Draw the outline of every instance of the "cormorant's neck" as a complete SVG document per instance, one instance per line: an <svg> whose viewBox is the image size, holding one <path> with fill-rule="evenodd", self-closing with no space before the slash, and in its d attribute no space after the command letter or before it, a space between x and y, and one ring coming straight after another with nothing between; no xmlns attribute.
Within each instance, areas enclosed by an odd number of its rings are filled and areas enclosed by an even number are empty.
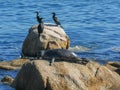
<svg viewBox="0 0 120 90"><path fill-rule="evenodd" d="M55 17L55 14L53 14L53 17Z"/></svg>
<svg viewBox="0 0 120 90"><path fill-rule="evenodd" d="M43 23L42 19L40 22L41 23Z"/></svg>
<svg viewBox="0 0 120 90"><path fill-rule="evenodd" d="M43 23L42 19L41 18L40 23Z"/></svg>
<svg viewBox="0 0 120 90"><path fill-rule="evenodd" d="M39 15L37 12L37 17Z"/></svg>

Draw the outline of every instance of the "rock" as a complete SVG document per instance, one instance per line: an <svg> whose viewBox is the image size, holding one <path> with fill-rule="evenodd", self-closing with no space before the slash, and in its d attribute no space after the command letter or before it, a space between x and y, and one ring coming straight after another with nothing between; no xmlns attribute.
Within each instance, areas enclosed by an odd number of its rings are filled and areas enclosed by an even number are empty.
<svg viewBox="0 0 120 90"><path fill-rule="evenodd" d="M117 68L120 68L120 62L108 62L107 64Z"/></svg>
<svg viewBox="0 0 120 90"><path fill-rule="evenodd" d="M1 81L3 83L8 85L12 85L14 80L13 78L9 76L5 76Z"/></svg>
<svg viewBox="0 0 120 90"><path fill-rule="evenodd" d="M120 68L119 68L115 70L114 71L120 75Z"/></svg>
<svg viewBox="0 0 120 90"><path fill-rule="evenodd" d="M56 62L51 66L49 66L49 62L46 60L36 60L24 64L22 67L22 68L18 74L17 75L14 81L15 90L120 90L120 76L116 73L110 70L105 66L99 65L98 63L91 61L86 65L76 64L77 63L61 62Z"/></svg>
<svg viewBox="0 0 120 90"><path fill-rule="evenodd" d="M70 45L70 41L68 36L66 34L62 28L55 25L49 24L45 24L43 33L41 34L39 38L38 39L38 34L37 29L38 25L34 26L29 29L29 32L24 42L22 47L22 51L23 55L28 56L36 56L36 53L40 50L51 49L55 49L59 48L68 49Z"/></svg>
<svg viewBox="0 0 120 90"><path fill-rule="evenodd" d="M11 66L20 67L25 63L31 61L28 59L16 59L18 60L14 60L10 61L10 64Z"/></svg>
<svg viewBox="0 0 120 90"><path fill-rule="evenodd" d="M22 65L26 62L29 62L31 60L27 59L16 59L18 60L14 60L6 62L4 61L0 62L0 69L9 70L13 70L20 69Z"/></svg>
<svg viewBox="0 0 120 90"><path fill-rule="evenodd" d="M10 65L10 62L6 62L2 61L4 62L0 62L0 69L9 70L14 70L18 68L15 67Z"/></svg>
<svg viewBox="0 0 120 90"><path fill-rule="evenodd" d="M106 65L106 67L113 71L114 71L120 75L120 62L108 62Z"/></svg>

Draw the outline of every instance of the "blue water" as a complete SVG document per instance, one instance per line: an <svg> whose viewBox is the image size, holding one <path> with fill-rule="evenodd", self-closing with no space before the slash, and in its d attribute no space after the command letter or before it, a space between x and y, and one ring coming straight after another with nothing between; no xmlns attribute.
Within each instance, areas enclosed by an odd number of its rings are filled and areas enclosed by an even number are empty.
<svg viewBox="0 0 120 90"><path fill-rule="evenodd" d="M64 27L65 31L69 36L71 41L71 48L81 57L85 57L100 61L100 62L105 61L119 61L120 59L120 7L120 0L68 0L53 0L55 1L47 0L17 0L0 0L0 60L8 61L14 59L19 58L21 50L22 44L28 32L29 28L37 23L35 16L35 11L39 11L41 16L44 18L44 22L49 22L53 23L53 21L51 17L51 14L53 11L57 13L57 16L61 22L63 27ZM0 71L0 78L1 78L6 75L11 75L15 76L17 72L13 72L13 74L10 72L5 72L1 70ZM0 90L14 90L9 87L5 85L1 84L0 85ZM79 50L75 51L73 47L80 47L89 48L86 50Z"/></svg>

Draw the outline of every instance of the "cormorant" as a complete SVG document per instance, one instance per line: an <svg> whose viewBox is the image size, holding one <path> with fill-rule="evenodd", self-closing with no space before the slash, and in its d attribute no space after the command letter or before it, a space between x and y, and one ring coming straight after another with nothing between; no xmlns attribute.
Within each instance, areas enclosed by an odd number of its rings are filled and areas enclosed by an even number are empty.
<svg viewBox="0 0 120 90"><path fill-rule="evenodd" d="M43 18L39 16L39 12L38 11L34 12L36 13L36 17L39 24L38 27L38 37L39 37L41 33L42 33L44 28L44 24L42 20Z"/></svg>
<svg viewBox="0 0 120 90"><path fill-rule="evenodd" d="M39 37L41 33L42 33L44 28L44 24L42 20L44 18L39 18L39 22L38 29L38 37Z"/></svg>
<svg viewBox="0 0 120 90"><path fill-rule="evenodd" d="M56 24L61 26L61 24L56 16L56 13L53 12L52 14L54 15L52 17L53 19Z"/></svg>
<svg viewBox="0 0 120 90"><path fill-rule="evenodd" d="M38 11L34 12L36 13L36 17L38 22L40 23L41 19L40 21L41 16L40 18L39 13Z"/></svg>

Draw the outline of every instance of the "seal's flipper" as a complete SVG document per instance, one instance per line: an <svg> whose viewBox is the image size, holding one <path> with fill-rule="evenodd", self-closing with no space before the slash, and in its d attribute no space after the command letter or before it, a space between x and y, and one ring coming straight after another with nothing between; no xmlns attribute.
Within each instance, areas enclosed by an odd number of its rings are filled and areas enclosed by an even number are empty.
<svg viewBox="0 0 120 90"><path fill-rule="evenodd" d="M50 66L52 66L53 62L54 64L55 58L56 57L52 58L52 60L50 62Z"/></svg>
<svg viewBox="0 0 120 90"><path fill-rule="evenodd" d="M89 60L85 58L76 58L75 57L74 62L77 63L85 65L89 62Z"/></svg>
<svg viewBox="0 0 120 90"><path fill-rule="evenodd" d="M84 60L82 60L82 64L86 65L89 61L89 60L85 58L81 58Z"/></svg>

